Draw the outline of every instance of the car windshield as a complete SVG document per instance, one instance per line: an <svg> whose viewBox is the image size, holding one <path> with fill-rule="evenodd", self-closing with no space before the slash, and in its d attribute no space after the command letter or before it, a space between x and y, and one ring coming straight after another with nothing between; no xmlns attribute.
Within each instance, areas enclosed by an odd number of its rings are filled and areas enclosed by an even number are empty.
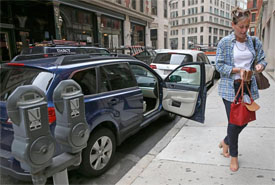
<svg viewBox="0 0 275 185"><path fill-rule="evenodd" d="M37 69L22 68L16 67L1 67L0 74L1 80L0 78L1 83L1 87L0 98L1 101L6 101L11 93L19 86L26 85L34 85L38 87L45 92L46 92L47 89L53 77L53 74L49 72Z"/></svg>
<svg viewBox="0 0 275 185"><path fill-rule="evenodd" d="M168 53L161 53L157 54L156 58L155 58L153 63L162 64L166 64L181 65L182 63L191 62L192 62L192 56L187 54Z"/></svg>

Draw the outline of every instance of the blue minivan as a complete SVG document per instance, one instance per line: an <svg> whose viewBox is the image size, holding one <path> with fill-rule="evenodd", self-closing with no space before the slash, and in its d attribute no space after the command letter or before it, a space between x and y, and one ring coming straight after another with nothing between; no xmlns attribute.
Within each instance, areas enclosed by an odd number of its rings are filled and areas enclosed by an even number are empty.
<svg viewBox="0 0 275 185"><path fill-rule="evenodd" d="M173 72L163 79L152 69L146 64L140 61L134 59L106 57L93 57L89 55L69 55L55 57L43 58L2 64L0 70L1 79L0 108L1 113L0 118L1 141L0 150L0 162L1 172L22 180L31 180L29 172L22 169L19 162L11 155L11 147L13 140L13 125L7 114L6 107L6 101L11 93L19 86L26 85L35 85L45 92L48 103L48 111L50 128L53 134L56 125L55 120L55 112L53 102L53 92L55 88L62 80L71 79L75 80L81 87L84 95L86 119L89 125L90 133L87 147L82 152L82 162L79 167L79 171L86 176L98 176L105 172L110 166L114 157L117 145L121 144L125 139L161 116L172 119L177 115L192 119L202 123L204 122L204 117L206 98L205 75L205 67L203 63L199 63L193 62L178 66Z"/></svg>

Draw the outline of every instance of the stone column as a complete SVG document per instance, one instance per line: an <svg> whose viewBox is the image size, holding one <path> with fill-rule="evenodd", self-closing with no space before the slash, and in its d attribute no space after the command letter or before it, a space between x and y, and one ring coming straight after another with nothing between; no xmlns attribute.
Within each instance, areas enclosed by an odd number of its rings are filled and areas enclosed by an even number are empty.
<svg viewBox="0 0 275 185"><path fill-rule="evenodd" d="M59 10L60 3L55 1L53 1L54 16L55 28L55 36L57 40L61 40L62 36L61 38L61 33L62 19L60 15L60 8Z"/></svg>
<svg viewBox="0 0 275 185"><path fill-rule="evenodd" d="M126 18L124 22L124 46L131 46L131 35L132 33L131 26L130 22L129 17L130 16L126 15Z"/></svg>
<svg viewBox="0 0 275 185"><path fill-rule="evenodd" d="M98 39L98 43L95 43L96 47L98 44L98 46L102 46L103 48L102 41L102 34L101 19L101 14L100 13L96 13L97 19L97 26L98 34L97 35Z"/></svg>

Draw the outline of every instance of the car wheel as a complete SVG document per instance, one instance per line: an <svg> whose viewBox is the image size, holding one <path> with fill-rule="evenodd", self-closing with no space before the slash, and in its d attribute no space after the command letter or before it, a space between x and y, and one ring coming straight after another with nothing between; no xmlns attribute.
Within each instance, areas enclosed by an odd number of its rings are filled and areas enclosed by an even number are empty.
<svg viewBox="0 0 275 185"><path fill-rule="evenodd" d="M82 162L79 169L80 173L81 173L86 176L98 176L102 174L107 170L108 170L113 160L116 148L116 144L115 137L113 133L113 132L108 129L104 128L100 128L100 129L94 131L91 135L88 141L87 146L82 152Z"/></svg>

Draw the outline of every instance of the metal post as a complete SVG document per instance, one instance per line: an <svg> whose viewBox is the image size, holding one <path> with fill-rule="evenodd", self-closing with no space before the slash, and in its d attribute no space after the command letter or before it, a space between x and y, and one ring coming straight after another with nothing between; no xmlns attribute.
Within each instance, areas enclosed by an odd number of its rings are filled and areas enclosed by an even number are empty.
<svg viewBox="0 0 275 185"><path fill-rule="evenodd" d="M67 171L67 167L66 169L53 175L53 179L54 185L69 185L68 175Z"/></svg>

